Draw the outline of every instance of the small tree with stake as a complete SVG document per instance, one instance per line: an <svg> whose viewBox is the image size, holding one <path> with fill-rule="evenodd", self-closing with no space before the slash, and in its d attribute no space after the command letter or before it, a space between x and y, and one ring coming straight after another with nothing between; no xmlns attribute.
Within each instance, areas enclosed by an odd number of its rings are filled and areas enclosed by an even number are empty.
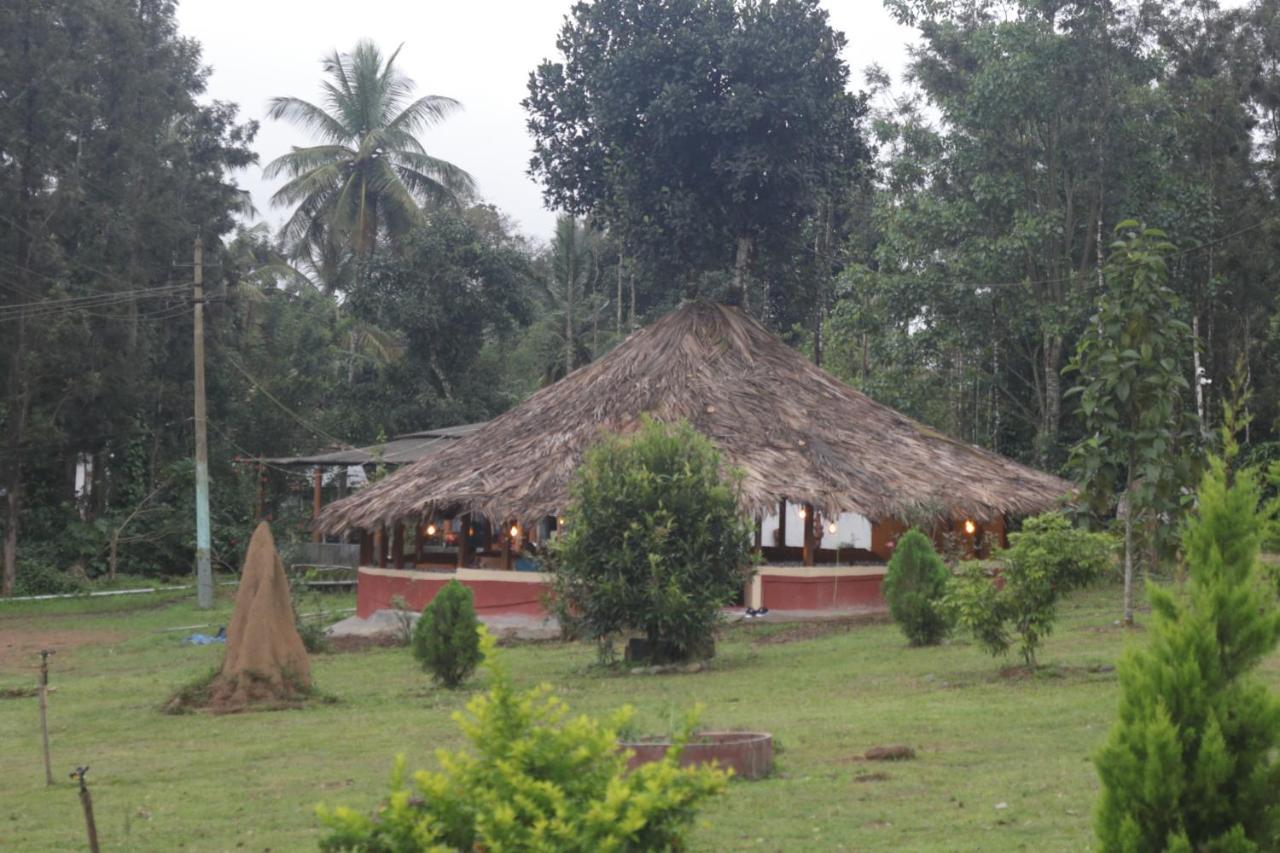
<svg viewBox="0 0 1280 853"><path fill-rule="evenodd" d="M1280 849L1280 702L1250 671L1276 648L1280 633L1280 615L1270 592L1259 584L1259 544L1267 513L1258 511L1260 494L1255 470L1231 472L1227 466L1235 447L1228 434L1226 460L1214 458L1200 488L1198 511L1184 529L1183 547L1190 574L1185 598L1158 587L1151 591L1153 622L1148 646L1130 651L1119 665L1121 695L1118 721L1095 762L1103 785L1095 826L1102 850L1237 851Z"/></svg>
<svg viewBox="0 0 1280 853"><path fill-rule="evenodd" d="M1111 508L1118 486L1124 491L1124 623L1133 624L1133 563L1135 523L1178 507L1179 486L1192 480L1188 455L1178 453L1195 433L1191 414L1179 410L1179 397L1189 385L1179 369L1179 360L1192 346L1191 329L1177 317L1178 297L1165 283L1167 276L1166 258L1174 248L1162 232L1129 220L1119 223L1106 270L1107 290L1068 370L1078 373L1081 384L1067 392L1079 396L1079 409L1087 437L1072 449L1072 462L1091 502L1099 511Z"/></svg>

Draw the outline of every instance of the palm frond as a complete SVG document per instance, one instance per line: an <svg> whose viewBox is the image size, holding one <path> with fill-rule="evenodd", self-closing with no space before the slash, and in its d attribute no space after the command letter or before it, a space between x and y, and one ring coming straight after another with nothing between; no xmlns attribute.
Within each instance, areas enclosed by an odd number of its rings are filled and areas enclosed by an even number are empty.
<svg viewBox="0 0 1280 853"><path fill-rule="evenodd" d="M327 145L302 148L295 147L289 153L282 155L264 166L263 176L267 179L273 179L283 174L297 176L328 165L340 165L342 161L355 158L356 152L344 145Z"/></svg>
<svg viewBox="0 0 1280 853"><path fill-rule="evenodd" d="M268 102L268 117L276 120L283 119L308 129L332 143L344 142L351 135L346 127L336 118L320 107L305 100L293 97L274 97Z"/></svg>
<svg viewBox="0 0 1280 853"><path fill-rule="evenodd" d="M462 103L452 98L436 95L427 95L416 100L389 121L386 127L389 131L402 129L411 134L422 131L439 123L453 114L462 111Z"/></svg>
<svg viewBox="0 0 1280 853"><path fill-rule="evenodd" d="M397 151L393 153L392 158L399 170L414 173L442 186L455 197L455 201L468 199L476 194L477 188L474 178L467 172L447 161L418 152Z"/></svg>

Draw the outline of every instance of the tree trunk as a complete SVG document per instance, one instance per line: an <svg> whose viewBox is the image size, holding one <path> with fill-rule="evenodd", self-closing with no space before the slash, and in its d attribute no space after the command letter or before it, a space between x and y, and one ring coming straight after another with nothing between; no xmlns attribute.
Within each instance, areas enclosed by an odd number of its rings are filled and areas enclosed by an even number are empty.
<svg viewBox="0 0 1280 853"><path fill-rule="evenodd" d="M1123 624L1127 627L1132 627L1134 623L1133 606L1133 525L1136 508L1133 498L1134 474L1136 463L1136 450L1132 445L1129 450L1129 460L1125 491L1124 558L1124 579Z"/></svg>
<svg viewBox="0 0 1280 853"><path fill-rule="evenodd" d="M619 251L617 275L616 302L616 332L620 337L623 329L623 299L624 295L623 256Z"/></svg>
<svg viewBox="0 0 1280 853"><path fill-rule="evenodd" d="M747 287L747 277L750 255L752 247L752 239L748 236L738 236L733 279L733 289L738 298L740 305L745 312L749 307L749 303Z"/></svg>
<svg viewBox="0 0 1280 853"><path fill-rule="evenodd" d="M1199 312L1193 307L1192 327L1193 339L1193 378L1198 423L1201 439L1207 442L1208 436L1206 423L1204 393L1204 372L1201 360L1201 350Z"/></svg>
<svg viewBox="0 0 1280 853"><path fill-rule="evenodd" d="M1039 462L1042 467L1050 467L1056 454L1061 412L1061 400L1060 375L1063 340L1060 335L1046 333L1044 337L1044 346L1042 368L1044 376L1044 388L1040 434L1038 438L1039 448Z"/></svg>
<svg viewBox="0 0 1280 853"><path fill-rule="evenodd" d="M565 376L573 371L573 314L574 308L573 297L573 269L571 264L566 276L565 287Z"/></svg>
<svg viewBox="0 0 1280 853"><path fill-rule="evenodd" d="M630 307L629 312L628 329L629 331L635 328L636 321L637 305L635 281L635 270L633 264L629 272Z"/></svg>

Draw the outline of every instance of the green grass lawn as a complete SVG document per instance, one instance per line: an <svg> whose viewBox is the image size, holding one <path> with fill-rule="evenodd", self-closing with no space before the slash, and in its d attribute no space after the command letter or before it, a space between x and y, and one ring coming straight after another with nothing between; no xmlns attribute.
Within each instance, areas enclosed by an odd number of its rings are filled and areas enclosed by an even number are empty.
<svg viewBox="0 0 1280 853"><path fill-rule="evenodd" d="M1120 593L1109 587L1076 595L1062 606L1062 621L1041 654L1049 672L1030 679L1001 679L999 664L965 641L931 649L908 649L892 624L841 626L813 637L814 630L755 623L727 630L715 667L706 673L656 676L602 675L592 671L593 651L587 646L548 644L507 648L510 666L521 683L550 682L575 711L601 713L628 702L636 707L638 731L665 732L694 702L705 704L704 725L771 730L781 746L773 779L737 783L703 816L692 842L700 850L1079 850L1089 848L1097 780L1089 759L1110 725L1116 701L1115 673L1087 670L1116 660L1126 642L1142 639L1113 627ZM411 768L433 764L433 750L461 743L451 716L469 697L432 688L405 649L374 649L312 658L318 687L337 701L303 710L223 716L167 716L156 710L177 687L217 665L222 647L189 647L161 629L228 619L230 602L224 597L213 620L189 603L190 593L0 606L0 691L34 684L35 650L48 641L64 645L54 659L50 717L57 786L44 787L35 698L0 699L0 849L31 851L84 848L79 801L66 772L87 763L104 850L312 850L321 831L312 811L318 802L370 809L383 794L394 754L405 753ZM917 761L879 765L856 760L868 747L893 743L914 745ZM1280 686L1280 657L1265 666L1268 683Z"/></svg>

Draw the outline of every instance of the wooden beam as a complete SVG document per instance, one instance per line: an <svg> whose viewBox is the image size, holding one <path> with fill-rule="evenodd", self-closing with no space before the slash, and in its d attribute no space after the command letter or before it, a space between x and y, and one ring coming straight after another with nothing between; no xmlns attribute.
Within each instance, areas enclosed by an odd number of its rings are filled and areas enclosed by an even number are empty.
<svg viewBox="0 0 1280 853"><path fill-rule="evenodd" d="M392 551L392 560L395 568L400 569L404 568L404 531L402 522L396 521L393 528Z"/></svg>
<svg viewBox="0 0 1280 853"><path fill-rule="evenodd" d="M506 531L505 529L499 539L502 543L502 569L509 571L512 569L512 555L513 539L510 535L510 528L515 526L515 522L508 522Z"/></svg>
<svg viewBox="0 0 1280 853"><path fill-rule="evenodd" d="M367 566L372 564L373 554L373 541L368 531L364 529L360 529L359 534L359 559L360 565Z"/></svg>
<svg viewBox="0 0 1280 853"><path fill-rule="evenodd" d="M779 508L778 513L779 521L777 531L778 538L777 547L786 547L787 503L785 499L779 500Z"/></svg>
<svg viewBox="0 0 1280 853"><path fill-rule="evenodd" d="M470 525L470 518L469 514L464 514L459 518L460 524L460 528L458 534L458 553L457 564L458 568L464 568L470 563L470 541L468 533Z"/></svg>
<svg viewBox="0 0 1280 853"><path fill-rule="evenodd" d="M415 525L414 558L415 565L420 565L423 561L424 550L425 544L425 533L424 529L426 523L423 519L419 519Z"/></svg>
<svg viewBox="0 0 1280 853"><path fill-rule="evenodd" d="M317 518L321 510L322 504L322 468L317 465L313 472L313 521ZM323 536L319 530L313 530L313 541L318 542L322 542Z"/></svg>
<svg viewBox="0 0 1280 853"><path fill-rule="evenodd" d="M815 514L813 504L804 503L805 515L803 522L804 527L803 554L803 565L808 566L813 566L815 561L816 546L815 539Z"/></svg>
<svg viewBox="0 0 1280 853"><path fill-rule="evenodd" d="M758 554L762 549L763 524L762 517L756 515L754 522L754 543L753 548Z"/></svg>
<svg viewBox="0 0 1280 853"><path fill-rule="evenodd" d="M374 548L376 556L377 566L383 568L387 567L387 539L385 525L380 524L374 534Z"/></svg>

